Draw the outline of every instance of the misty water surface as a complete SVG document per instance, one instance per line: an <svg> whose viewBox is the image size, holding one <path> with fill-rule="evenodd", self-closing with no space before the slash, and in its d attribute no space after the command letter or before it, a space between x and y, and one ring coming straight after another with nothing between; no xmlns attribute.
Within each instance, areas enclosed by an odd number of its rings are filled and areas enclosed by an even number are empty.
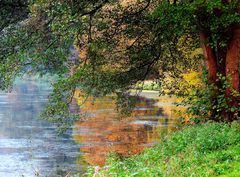
<svg viewBox="0 0 240 177"><path fill-rule="evenodd" d="M42 81L25 80L16 82L13 91L9 93L0 92L0 176L13 177L17 177L23 175L30 177L35 176L36 172L44 176L54 177L58 175L64 175L69 172L83 174L87 165L104 165L107 154L111 151L115 151L122 155L127 156L131 154L140 153L144 148L153 144L158 141L162 132L172 131L174 123L174 116L171 110L173 106L167 102L160 104L154 95L148 94L138 99L137 107L135 108L130 116L123 118L119 117L115 109L115 105L112 97L98 98L93 104L92 100L88 100L84 106L79 110L89 114L88 118L81 121L77 121L73 127L72 131L68 131L63 135L58 135L54 125L43 120L39 120L39 114L43 109L46 104L48 95L51 91L50 84ZM75 107L79 100L74 100Z"/></svg>

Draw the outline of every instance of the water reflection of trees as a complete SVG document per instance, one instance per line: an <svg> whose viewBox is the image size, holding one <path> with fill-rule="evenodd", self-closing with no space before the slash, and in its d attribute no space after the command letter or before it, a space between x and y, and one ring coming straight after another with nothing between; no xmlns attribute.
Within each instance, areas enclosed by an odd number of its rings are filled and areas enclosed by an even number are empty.
<svg viewBox="0 0 240 177"><path fill-rule="evenodd" d="M143 97L138 98L137 104L131 115L131 116L123 118L119 117L115 110L116 106L112 98L110 97L96 99L94 104L90 98L81 109L81 112L85 112L91 113L89 118L83 121L76 122L76 126L74 130L74 137L75 141L82 144L81 151L86 162L92 165L103 165L107 156L109 152L113 151L125 156L132 154L136 154L142 152L145 146L159 138L159 128L160 127L156 128L159 123L166 125L166 129L172 129L167 126L169 117L165 114L163 108L158 107L154 106L155 100L147 99ZM140 123L135 120L142 120L147 123L140 122ZM165 128L160 126L162 130ZM150 124L154 122L156 124Z"/></svg>

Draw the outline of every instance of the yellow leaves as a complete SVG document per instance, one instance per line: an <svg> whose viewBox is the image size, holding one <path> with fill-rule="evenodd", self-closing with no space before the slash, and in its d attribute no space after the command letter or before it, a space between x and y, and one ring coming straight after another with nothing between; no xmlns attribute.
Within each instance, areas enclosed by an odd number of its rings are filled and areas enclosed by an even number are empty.
<svg viewBox="0 0 240 177"><path fill-rule="evenodd" d="M102 97L98 98L94 98L93 96L87 96L81 91L77 89L78 90L75 90L74 98L76 99L78 104L80 107L82 112L93 112L97 110L106 108L111 109L116 109L116 105L114 101L113 100L112 96L107 96L103 98Z"/></svg>
<svg viewBox="0 0 240 177"><path fill-rule="evenodd" d="M191 51L190 55L188 56L191 58L193 58L198 55L202 55L203 53L203 52L202 48L196 48L195 50Z"/></svg>
<svg viewBox="0 0 240 177"><path fill-rule="evenodd" d="M186 81L190 87L199 87L203 86L203 83L201 79L201 73L199 72L194 71L190 71L190 72L183 74L182 75L182 76L185 82Z"/></svg>

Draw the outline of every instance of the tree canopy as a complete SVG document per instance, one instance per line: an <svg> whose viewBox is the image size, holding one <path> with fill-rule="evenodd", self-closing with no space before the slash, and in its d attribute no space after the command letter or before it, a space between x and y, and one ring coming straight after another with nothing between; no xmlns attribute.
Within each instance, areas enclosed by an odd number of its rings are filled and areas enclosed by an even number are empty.
<svg viewBox="0 0 240 177"><path fill-rule="evenodd" d="M1 21L0 36L0 81L1 89L5 89L10 86L15 77L27 73L39 73L44 74L48 72L58 74L60 78L54 87L54 92L50 97L50 105L45 112L45 116L51 117L52 121L67 118L69 112L67 103L71 101L75 89L80 88L88 94L99 95L104 95L109 93L126 91L133 86L136 82L144 80L152 76L161 79L166 71L176 76L188 69L198 69L202 61L200 55L189 56L202 44L209 75L209 83L216 85L218 89L224 85L218 83L217 73L234 78L237 85L232 84L234 90L239 91L239 70L236 71L237 75L232 74L232 65L226 65L229 54L227 52L230 47L232 40L237 38L234 31L238 31L240 18L239 13L239 1L217 0L99 0L42 0L20 1L3 0L1 4L1 12L0 17ZM71 57L71 46L78 50L79 57ZM227 105L238 107L239 103L235 100ZM234 66L239 67L239 58L236 59Z"/></svg>

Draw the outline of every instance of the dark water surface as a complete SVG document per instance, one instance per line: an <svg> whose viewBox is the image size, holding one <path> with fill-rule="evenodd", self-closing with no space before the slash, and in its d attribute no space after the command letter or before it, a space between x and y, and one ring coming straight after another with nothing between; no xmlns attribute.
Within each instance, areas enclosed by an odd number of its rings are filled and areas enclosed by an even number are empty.
<svg viewBox="0 0 240 177"><path fill-rule="evenodd" d="M37 171L43 176L54 177L60 175L64 175L68 172L78 173L83 174L87 164L96 165L103 165L107 154L111 151L116 151L121 154L127 156L127 155L141 152L144 148L158 141L160 134L163 130L167 132L172 130L174 126L174 116L171 110L173 106L169 103L165 102L159 106L158 100L152 99L152 95L139 98L137 106L131 115L124 119L119 117L115 110L115 105L111 97L107 97L95 100L95 104L90 100L81 108L82 112L89 113L88 119L76 122L71 133L59 136L54 125L38 118L38 114L43 109L46 104L48 95L51 90L50 85L45 82L29 81L18 81L11 93L4 93L0 92L0 177L17 177L23 175L27 177L33 177ZM77 100L74 102L81 102Z"/></svg>

